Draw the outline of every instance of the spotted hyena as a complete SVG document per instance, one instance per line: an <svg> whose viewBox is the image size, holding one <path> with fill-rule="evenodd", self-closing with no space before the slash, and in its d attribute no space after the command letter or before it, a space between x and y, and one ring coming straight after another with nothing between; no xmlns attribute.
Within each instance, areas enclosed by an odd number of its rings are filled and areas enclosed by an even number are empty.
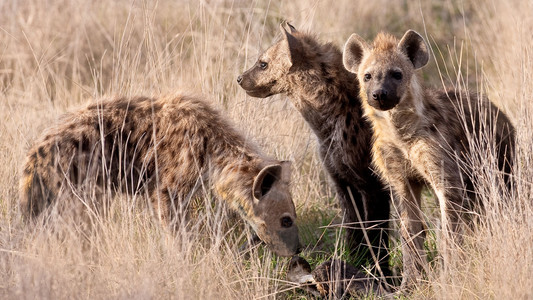
<svg viewBox="0 0 533 300"><path fill-rule="evenodd" d="M343 60L346 68L357 74L365 115L372 123L374 131L373 158L374 165L400 199L400 211L404 274L402 286L410 285L419 276L424 264L423 244L425 235L420 205L421 189L425 183L433 189L440 205L442 233L454 236L458 233L458 225L464 216L463 211L475 203L475 191L472 160L476 152L483 151L478 147L474 149L472 145L486 144L488 161L492 153L500 171L504 172L507 182L511 171L515 136L513 126L505 114L485 98L453 90L447 91L422 88L415 71L427 64L429 57L428 47L421 36L413 31L408 31L400 41L388 34L380 33L370 46L360 37L354 33L345 44Z"/></svg>
<svg viewBox="0 0 533 300"><path fill-rule="evenodd" d="M75 207L66 200L87 191L97 199L102 197L104 191L119 190L133 194L146 193L150 198L155 213L166 224L174 220L204 183L209 184L217 198L225 201L251 225L261 240L268 244L278 255L291 256L299 251L299 240L295 209L289 190L290 162L277 160L263 154L256 145L237 131L219 112L197 97L182 95L172 97L150 98L146 97L109 99L92 103L76 112L67 114L57 125L49 129L29 152L24 168L21 183L21 198L22 208L29 217L35 217L45 210L54 208L62 212Z"/></svg>
<svg viewBox="0 0 533 300"><path fill-rule="evenodd" d="M370 123L362 117L362 110L358 86L353 84L357 78L343 67L341 50L331 43L322 43L314 35L297 31L290 24L284 23L280 26L282 38L263 53L251 68L238 77L237 81L250 96L263 98L282 93L287 95L294 106L302 115L314 132L319 141L319 152L325 167L335 185L339 201L345 213L345 220L348 224L347 241L352 253L360 255L367 261L373 262L373 252L379 260L379 264L385 276L389 274L387 250L388 244L388 230L391 196L372 169L370 156L372 140L372 134ZM364 232L365 230L373 249L369 251Z"/></svg>

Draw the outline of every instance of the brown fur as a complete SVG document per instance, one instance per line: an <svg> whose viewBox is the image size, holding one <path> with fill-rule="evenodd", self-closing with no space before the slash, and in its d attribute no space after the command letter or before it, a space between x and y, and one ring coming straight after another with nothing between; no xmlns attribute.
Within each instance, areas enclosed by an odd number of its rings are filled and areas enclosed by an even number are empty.
<svg viewBox="0 0 533 300"><path fill-rule="evenodd" d="M420 210L421 192L423 185L427 183L434 191L440 204L443 234L450 232L456 237L465 210L475 204L473 161L475 152L471 145L478 145L475 151L482 151L484 146L493 152L479 155L496 154L494 160L508 183L511 170L515 139L513 126L505 115L487 99L461 92L426 89L420 86L415 70L425 65L429 58L429 52L423 38L413 31L408 31L400 41L388 34L381 34L377 36L372 47L355 34L346 42L344 53L344 62L347 69L357 74L361 90L365 114L372 123L374 131L373 162L380 174L390 185L400 200L400 211L404 274L402 286L409 286L418 278L425 264L423 250L424 234L423 217ZM445 244L441 249L448 249Z"/></svg>
<svg viewBox="0 0 533 300"><path fill-rule="evenodd" d="M370 167L371 133L370 123L363 119L358 86L352 83L357 80L354 75L343 68L342 61L342 52L332 43L321 43L312 35L296 31L293 26L286 24L287 29L281 25L282 39L273 45L261 55L254 66L239 76L238 81L241 86L249 95L262 98L281 93L286 93L292 103L299 111L317 136L320 146L320 154L325 167L335 184L341 206L345 213L345 221L349 223L347 233L347 242L352 252L363 256L368 261L373 262L373 257L366 247L367 243L361 228L364 226L385 275L389 274L387 257L388 237L388 223L390 208L390 194ZM355 206L349 193L353 194Z"/></svg>
<svg viewBox="0 0 533 300"><path fill-rule="evenodd" d="M97 101L75 112L65 115L59 123L48 130L29 152L21 181L21 206L28 216L35 217L47 209L57 208L61 213L76 208L75 201L79 195L88 195L97 201L87 203L90 209L102 209L104 193L119 189L132 195L146 193L150 198L154 211L164 222L177 221L190 200L205 182L211 186L215 195L224 200L246 220L251 224L260 238L273 248L278 254L288 256L295 254L299 245L295 209L289 190L290 162L281 162L262 154L252 142L246 139L214 109L198 98L180 95L175 97L149 98L120 98Z"/></svg>

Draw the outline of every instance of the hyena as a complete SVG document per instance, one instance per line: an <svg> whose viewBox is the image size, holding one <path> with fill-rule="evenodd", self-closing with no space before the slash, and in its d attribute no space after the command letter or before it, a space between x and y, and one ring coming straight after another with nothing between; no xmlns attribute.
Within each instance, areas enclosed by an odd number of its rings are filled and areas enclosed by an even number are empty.
<svg viewBox="0 0 533 300"><path fill-rule="evenodd" d="M372 169L370 156L372 132L369 122L363 118L358 86L353 84L357 78L343 67L341 50L331 43L321 43L314 35L298 32L291 24L283 23L279 26L283 37L263 53L252 67L237 78L239 85L251 96L263 98L282 93L287 95L295 108L300 112L318 139L321 159L335 186L340 204L344 211L347 228L347 244L353 254L361 255L366 261L373 262L373 251L379 261L379 266L385 275L390 274L387 251L388 243L388 230L391 196ZM365 230L372 247L371 251L366 247Z"/></svg>
<svg viewBox="0 0 533 300"><path fill-rule="evenodd" d="M360 37L354 33L345 44L343 62L347 69L357 74L360 89L365 115L373 124L374 140L372 152L374 165L384 179L388 182L400 201L400 213L404 274L402 286L409 286L420 276L425 264L423 245L425 237L423 219L420 208L421 193L424 183L432 188L438 200L441 214L442 237L441 242L458 241L458 226L464 219L466 210L476 204L472 161L477 151L484 151L480 145L485 144L487 150L483 155L494 155L499 169L508 183L511 170L515 139L514 127L505 115L486 98L459 91L429 89L422 87L415 71L427 64L429 57L428 47L420 35L410 29L400 41L388 34L380 33L370 46ZM442 246L445 252L448 246Z"/></svg>
<svg viewBox="0 0 533 300"><path fill-rule="evenodd" d="M209 184L216 198L224 200L248 222L258 235L273 251L282 256L291 256L299 252L299 237L296 223L296 214L289 187L291 162L277 160L262 153L255 144L238 132L230 122L203 100L194 96L180 95L176 96L153 98L145 97L108 99L92 103L76 112L67 114L57 125L49 129L28 153L21 182L21 207L31 219L50 207L61 207L60 211L68 210L71 206L67 200L89 188L96 198L103 197L103 190L148 194L153 210L163 223L170 225L204 183Z"/></svg>

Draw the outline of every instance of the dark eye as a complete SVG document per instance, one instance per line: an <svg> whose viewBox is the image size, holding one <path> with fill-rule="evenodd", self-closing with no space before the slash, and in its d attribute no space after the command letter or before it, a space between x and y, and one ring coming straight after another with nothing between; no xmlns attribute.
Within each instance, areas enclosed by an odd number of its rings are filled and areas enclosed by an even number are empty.
<svg viewBox="0 0 533 300"><path fill-rule="evenodd" d="M371 74L368 73L364 75L364 80L365 82L369 81L372 77Z"/></svg>
<svg viewBox="0 0 533 300"><path fill-rule="evenodd" d="M392 77L397 80L401 80L403 77L402 73L397 71L393 71L395 72L392 72Z"/></svg>
<svg viewBox="0 0 533 300"><path fill-rule="evenodd" d="M259 65L262 70L264 70L268 67L268 63L264 62L260 62Z"/></svg>
<svg viewBox="0 0 533 300"><path fill-rule="evenodd" d="M292 226L293 224L293 222L291 218L287 216L286 217L282 217L281 220L281 226L284 228L288 228Z"/></svg>

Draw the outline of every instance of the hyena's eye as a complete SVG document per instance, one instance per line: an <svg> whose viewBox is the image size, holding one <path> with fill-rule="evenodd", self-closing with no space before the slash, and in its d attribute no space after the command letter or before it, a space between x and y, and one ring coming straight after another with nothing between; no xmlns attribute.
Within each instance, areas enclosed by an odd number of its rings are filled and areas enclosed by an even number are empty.
<svg viewBox="0 0 533 300"><path fill-rule="evenodd" d="M373 76L369 73L366 73L364 76L364 80L365 82L369 81L372 77Z"/></svg>
<svg viewBox="0 0 533 300"><path fill-rule="evenodd" d="M402 73L398 71L393 71L392 73L392 77L397 80L401 80L403 77Z"/></svg>
<svg viewBox="0 0 533 300"><path fill-rule="evenodd" d="M259 65L262 70L264 70L268 67L268 63L264 62L260 62L260 63Z"/></svg>
<svg viewBox="0 0 533 300"><path fill-rule="evenodd" d="M280 221L281 221L281 226L284 228L288 228L292 226L293 224L293 222L291 218L287 216L283 217L282 217Z"/></svg>

